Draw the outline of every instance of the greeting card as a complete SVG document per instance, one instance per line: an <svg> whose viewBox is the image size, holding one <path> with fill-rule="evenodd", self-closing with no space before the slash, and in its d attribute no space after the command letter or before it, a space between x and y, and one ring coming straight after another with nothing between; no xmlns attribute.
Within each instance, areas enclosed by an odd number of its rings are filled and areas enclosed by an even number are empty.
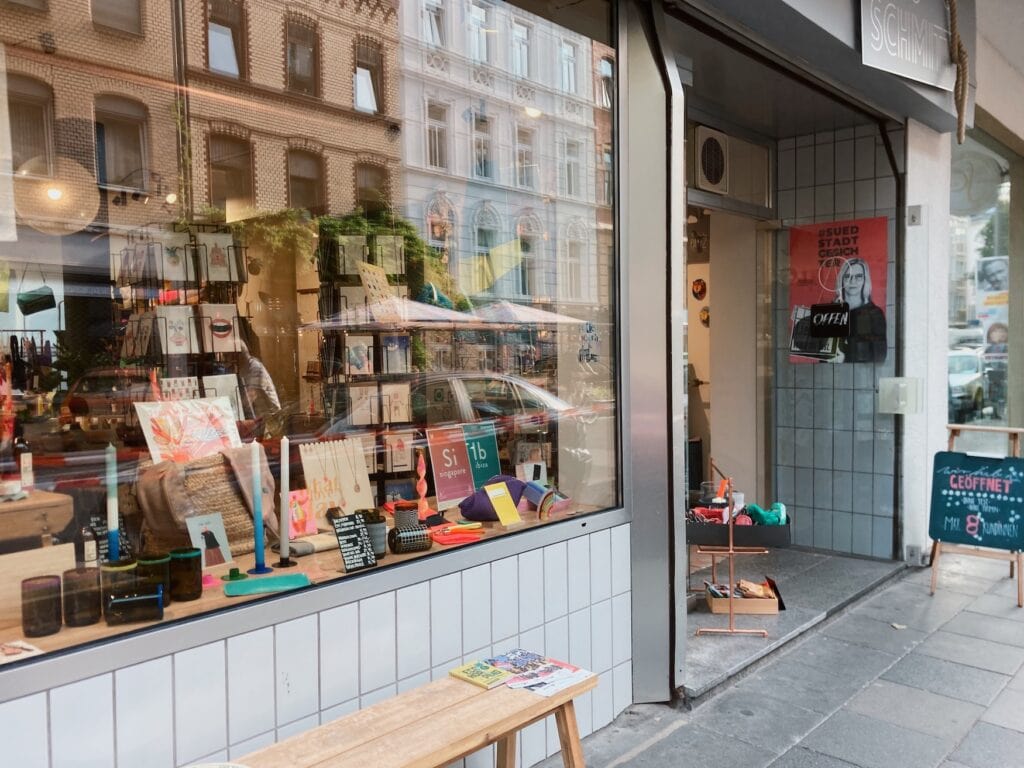
<svg viewBox="0 0 1024 768"><path fill-rule="evenodd" d="M239 338L237 326L238 318L236 305L232 304L199 304L200 325L202 329L203 348L206 353L230 352L239 352Z"/></svg>
<svg viewBox="0 0 1024 768"><path fill-rule="evenodd" d="M202 556L202 567L206 568L227 563L233 561L221 513L210 513L191 516L185 519L192 546L201 550Z"/></svg>
<svg viewBox="0 0 1024 768"><path fill-rule="evenodd" d="M185 305L174 305L156 307L156 317L162 354L170 355L179 354L194 354L200 351L193 320L193 307Z"/></svg>
<svg viewBox="0 0 1024 768"><path fill-rule="evenodd" d="M226 397L230 400L232 409L236 420L242 420L244 415L238 379L236 374L223 374L202 377L204 393L206 397Z"/></svg>
<svg viewBox="0 0 1024 768"><path fill-rule="evenodd" d="M153 461L157 463L167 460L181 463L213 454L230 447L237 447L242 444L228 397L161 402L135 402L134 406Z"/></svg>
<svg viewBox="0 0 1024 768"><path fill-rule="evenodd" d="M179 282L185 282L188 278L188 272L186 266L189 254L189 239L186 233L166 232L160 234L159 238L154 242L154 247L161 250L160 268L160 276L164 281Z"/></svg>
<svg viewBox="0 0 1024 768"><path fill-rule="evenodd" d="M389 433L384 436L384 456L386 472L408 472L414 470L414 435L413 431Z"/></svg>
<svg viewBox="0 0 1024 768"><path fill-rule="evenodd" d="M239 278L234 243L232 234L216 233L199 233L196 235L199 266L201 279L207 282L236 282Z"/></svg>
<svg viewBox="0 0 1024 768"><path fill-rule="evenodd" d="M313 510L309 493L307 489L289 491L289 536L294 538L317 533L317 522Z"/></svg>
<svg viewBox="0 0 1024 768"><path fill-rule="evenodd" d="M373 348L374 340L372 336L353 335L345 337L345 375L366 375L374 373L373 360Z"/></svg>

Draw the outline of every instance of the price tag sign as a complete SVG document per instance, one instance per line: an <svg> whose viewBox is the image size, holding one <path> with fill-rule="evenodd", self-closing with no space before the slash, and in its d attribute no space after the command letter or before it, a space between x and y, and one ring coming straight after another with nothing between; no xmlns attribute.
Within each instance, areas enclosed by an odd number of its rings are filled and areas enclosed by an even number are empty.
<svg viewBox="0 0 1024 768"><path fill-rule="evenodd" d="M426 430L437 506L439 510L450 508L475 491L476 485L465 436L462 426L456 426Z"/></svg>
<svg viewBox="0 0 1024 768"><path fill-rule="evenodd" d="M345 572L349 573L375 566L377 562L364 517L358 514L341 516L329 516L337 539L343 562Z"/></svg>
<svg viewBox="0 0 1024 768"><path fill-rule="evenodd" d="M105 562L109 560L109 543L107 522L105 513L90 515L89 526L96 537L97 553L99 562ZM125 527L124 519L119 511L118 515L119 529L119 555L122 559L131 557L130 544Z"/></svg>
<svg viewBox="0 0 1024 768"><path fill-rule="evenodd" d="M493 422L462 425L462 428L472 472L474 487L480 487L491 478L501 473L495 428Z"/></svg>

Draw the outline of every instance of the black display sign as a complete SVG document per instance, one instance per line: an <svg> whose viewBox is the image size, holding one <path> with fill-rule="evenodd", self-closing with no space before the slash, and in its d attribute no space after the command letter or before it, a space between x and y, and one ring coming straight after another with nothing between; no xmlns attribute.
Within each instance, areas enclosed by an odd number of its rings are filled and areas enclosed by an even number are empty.
<svg viewBox="0 0 1024 768"><path fill-rule="evenodd" d="M360 514L332 516L328 513L334 529L343 561L345 572L350 573L374 566L377 562L364 517Z"/></svg>
<svg viewBox="0 0 1024 768"><path fill-rule="evenodd" d="M105 513L90 514L89 525L96 537L98 561L102 563L109 560L109 544L107 520ZM129 558L132 556L123 516L118 512L119 532L119 559Z"/></svg>
<svg viewBox="0 0 1024 768"><path fill-rule="evenodd" d="M812 338L845 338L849 336L849 305L845 302L811 305L810 324L810 334Z"/></svg>
<svg viewBox="0 0 1024 768"><path fill-rule="evenodd" d="M1014 551L1024 550L1024 531L1021 518L1024 507L1024 460L1016 458L992 458L953 452L940 452L935 455L929 529L930 538L938 541Z"/></svg>

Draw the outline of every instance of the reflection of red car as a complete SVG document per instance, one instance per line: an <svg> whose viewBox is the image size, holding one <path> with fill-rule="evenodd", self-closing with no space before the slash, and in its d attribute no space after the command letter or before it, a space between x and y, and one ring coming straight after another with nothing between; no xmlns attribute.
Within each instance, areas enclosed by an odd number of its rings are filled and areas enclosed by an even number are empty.
<svg viewBox="0 0 1024 768"><path fill-rule="evenodd" d="M89 371L72 384L61 402L59 420L61 424L71 424L79 417L103 419L109 419L122 416L130 409L133 402L151 400L149 374L143 369L96 369Z"/></svg>

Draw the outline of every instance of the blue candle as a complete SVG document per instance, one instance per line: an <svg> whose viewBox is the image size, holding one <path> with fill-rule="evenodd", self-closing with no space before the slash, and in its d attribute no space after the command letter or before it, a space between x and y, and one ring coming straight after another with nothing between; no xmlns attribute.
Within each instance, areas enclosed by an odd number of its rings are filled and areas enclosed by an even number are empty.
<svg viewBox="0 0 1024 768"><path fill-rule="evenodd" d="M105 453L106 463L107 509L108 547L108 560L113 561L120 559L119 544L118 501L117 466L116 448L109 443Z"/></svg>
<svg viewBox="0 0 1024 768"><path fill-rule="evenodd" d="M252 485L255 550L255 567L249 570L249 574L263 574L272 571L265 564L264 539L264 528L262 506L262 495L261 468L259 446L255 438L251 444Z"/></svg>

